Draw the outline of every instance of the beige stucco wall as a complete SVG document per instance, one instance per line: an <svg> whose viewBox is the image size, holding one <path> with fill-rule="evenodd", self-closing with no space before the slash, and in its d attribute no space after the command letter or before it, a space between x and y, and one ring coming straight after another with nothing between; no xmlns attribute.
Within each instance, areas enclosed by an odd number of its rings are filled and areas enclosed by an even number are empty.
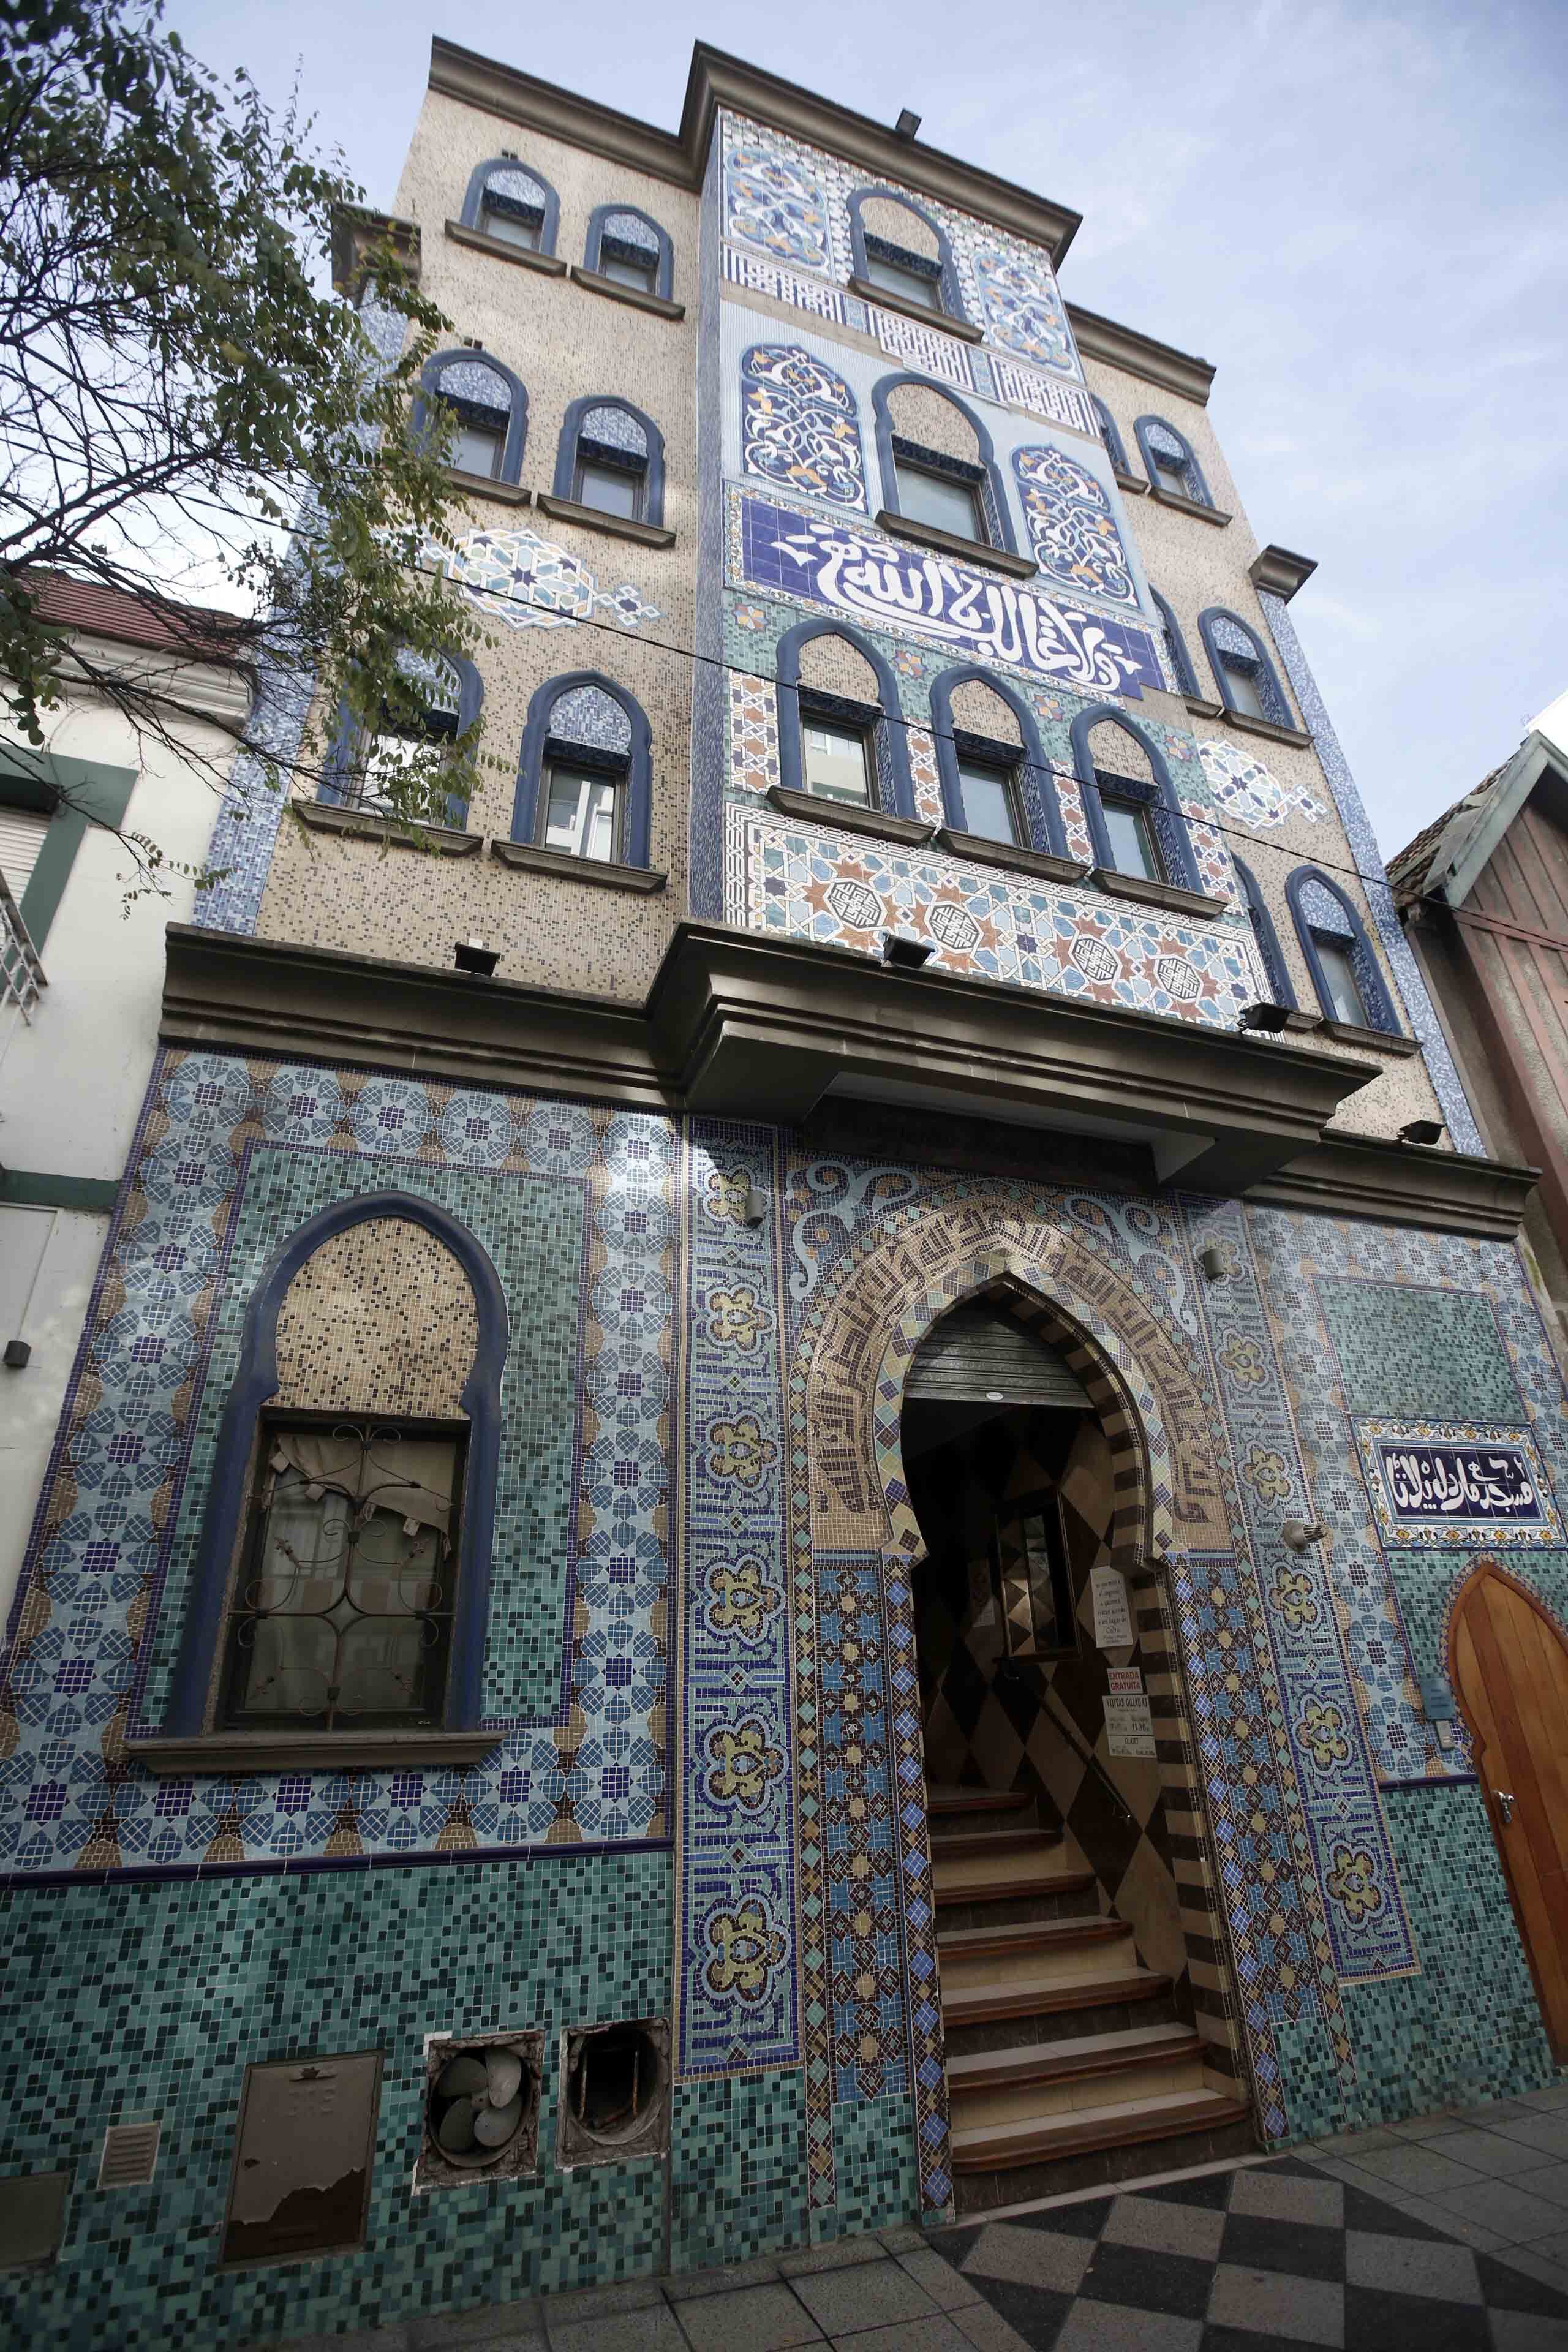
<svg viewBox="0 0 1568 2352"><path fill-rule="evenodd" d="M625 398L655 420L665 445L664 521L677 539L665 550L475 495L454 529L533 532L583 564L604 593L628 582L658 614L628 630L600 613L584 626L515 626L488 619L490 642L474 656L485 688L486 768L467 824L488 839L480 855L455 861L384 849L378 843L282 828L258 922L260 933L445 968L458 938L477 935L500 950L502 978L640 1002L685 903L685 865L696 545L696 423L697 200L693 193L542 136L437 93L427 94L394 205L422 228L422 286L453 321L453 341L474 336L524 383L530 413L520 481L535 495L551 491L564 412L572 401L592 393ZM506 868L489 855L489 838L510 839L521 742L532 693L549 678L582 667L600 670L636 695L650 723L653 754L650 865L669 877L662 893L634 895L560 877ZM561 201L556 252L567 264L583 262L591 212L601 204L623 203L650 214L674 241L673 293L687 315L674 321L462 244L446 235L446 222L459 216L472 168L510 148L553 186Z"/></svg>

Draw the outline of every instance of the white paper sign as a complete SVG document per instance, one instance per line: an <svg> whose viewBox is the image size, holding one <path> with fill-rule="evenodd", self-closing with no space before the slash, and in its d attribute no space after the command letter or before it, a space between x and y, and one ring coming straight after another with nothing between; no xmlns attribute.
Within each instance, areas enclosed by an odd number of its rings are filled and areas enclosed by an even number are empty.
<svg viewBox="0 0 1568 2352"><path fill-rule="evenodd" d="M1132 1645L1136 1637L1131 1624L1126 1581L1113 1566L1102 1563L1091 1570L1091 1590L1095 1645L1101 1650Z"/></svg>
<svg viewBox="0 0 1568 2352"><path fill-rule="evenodd" d="M1156 1754L1150 1703L1146 1696L1108 1695L1104 1702L1108 1751L1113 1756L1154 1758Z"/></svg>

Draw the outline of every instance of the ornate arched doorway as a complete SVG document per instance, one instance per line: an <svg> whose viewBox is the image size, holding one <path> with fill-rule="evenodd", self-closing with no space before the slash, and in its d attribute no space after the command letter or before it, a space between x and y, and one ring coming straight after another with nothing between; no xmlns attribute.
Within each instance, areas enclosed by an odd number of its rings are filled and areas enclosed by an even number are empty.
<svg viewBox="0 0 1568 2352"><path fill-rule="evenodd" d="M1156 1738L1158 1775L1182 1830L1174 1869L1205 2075L1244 2096L1245 2074L1177 1652L1161 1584L1167 1555L1230 1550L1234 1542L1205 1404L1184 1351L1122 1272L1061 1227L1026 1213L1014 1187L970 1185L958 1199L897 1213L837 1265L805 1320L793 1386L794 1432L801 1465L793 1526L805 1719L815 1727L799 1760L802 1818L823 1827L820 1872L802 1843L801 1906L827 1914L828 1932L805 1940L801 1987L814 2198L832 2201L832 2108L902 2076L913 2090L922 2209L951 2210L952 2175L915 1615L915 1579L927 1552L903 1454L903 1406L910 1365L934 1324L981 1293L1001 1298L1071 1366L1104 1433L1110 1510L1106 1554L1128 1578ZM872 1659L889 1693L885 1750L866 1736L865 1676ZM887 1906L868 1898L889 1876L897 1894L903 1982L889 1979ZM887 2014L896 2001L904 2029L895 2055Z"/></svg>
<svg viewBox="0 0 1568 2352"><path fill-rule="evenodd" d="M1557 1624L1531 1592L1492 1558L1478 1559L1454 1604L1449 1634L1449 1672L1470 1735L1473 1758L1552 2050L1559 2065L1568 2061L1568 1644Z"/></svg>

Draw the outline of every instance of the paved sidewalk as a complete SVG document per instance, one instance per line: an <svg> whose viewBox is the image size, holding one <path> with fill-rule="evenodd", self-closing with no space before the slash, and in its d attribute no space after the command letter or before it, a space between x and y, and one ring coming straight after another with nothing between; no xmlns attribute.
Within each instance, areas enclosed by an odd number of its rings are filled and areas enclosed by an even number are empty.
<svg viewBox="0 0 1568 2352"><path fill-rule="evenodd" d="M1341 2347L1343 2352L1568 2352L1568 2084L1504 2102L1301 2146L1289 2156L1007 2211L925 2236L912 2226L741 2265L403 2323L357 2335L297 2338L266 2352L783 2352L830 2345L836 2352L1260 2352Z"/></svg>

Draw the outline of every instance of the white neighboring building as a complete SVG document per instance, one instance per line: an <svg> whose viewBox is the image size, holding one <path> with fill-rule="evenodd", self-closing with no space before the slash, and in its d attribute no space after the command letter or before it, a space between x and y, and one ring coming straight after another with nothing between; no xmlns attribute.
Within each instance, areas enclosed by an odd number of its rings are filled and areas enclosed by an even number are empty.
<svg viewBox="0 0 1568 2352"><path fill-rule="evenodd" d="M151 837L169 859L199 866L207 853L220 797L205 778L97 697L82 691L46 716L47 752L41 756L0 722L0 869L37 956L30 956L0 895L11 984L0 992L0 1344L7 1360L0 1370L0 1625L6 1620L157 1039L166 922L189 920L195 896L191 878L171 875L165 895L123 903L131 860L121 842L83 812ZM52 582L47 609L103 660L168 672L184 711L203 714L177 720L181 737L227 772L234 727L247 716L250 688L232 667L172 656L170 634L136 601L78 583ZM73 807L59 806L50 784L67 787Z"/></svg>

